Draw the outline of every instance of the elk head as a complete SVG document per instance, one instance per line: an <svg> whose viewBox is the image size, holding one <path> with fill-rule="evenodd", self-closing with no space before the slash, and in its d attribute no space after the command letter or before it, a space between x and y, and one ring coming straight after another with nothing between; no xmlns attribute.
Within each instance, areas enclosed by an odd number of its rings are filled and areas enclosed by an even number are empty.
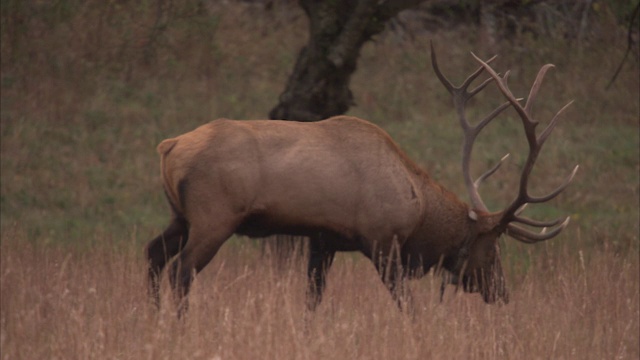
<svg viewBox="0 0 640 360"><path fill-rule="evenodd" d="M507 85L508 71L502 77L488 65L496 56L485 62L472 54L481 66L459 86L455 86L443 75L438 66L433 44L431 44L431 56L433 68L438 78L452 96L455 109L461 126L464 132L462 166L464 180L474 209L469 211L469 219L475 223L472 232L462 246L454 263L448 267L453 274L449 282L461 285L466 292L480 292L486 302L491 303L500 300L507 302L508 298L500 258L499 238L503 233L519 241L530 244L550 239L558 235L569 223L569 217L548 221L539 221L520 215L528 204L544 203L558 196L570 183L578 170L577 165L564 182L552 191L542 196L534 196L529 193L529 178L543 145L558 123L559 116L572 102L568 103L558 111L546 127L538 134L535 127L540 123L533 118L531 110L545 74L553 65L547 64L540 69L532 86L524 106L519 102L523 99L516 98ZM514 200L503 211L491 212L481 198L478 189L480 184L499 169L503 162L508 158L508 153L496 164L476 179L470 173L470 163L474 141L483 128L509 107L513 108L519 117L523 126L529 149L527 158L521 172L518 191ZM507 101L495 109L483 119L473 125L466 117L465 106L469 100L493 81ZM491 76L470 91L469 86L484 70ZM444 291L444 283L440 291Z"/></svg>

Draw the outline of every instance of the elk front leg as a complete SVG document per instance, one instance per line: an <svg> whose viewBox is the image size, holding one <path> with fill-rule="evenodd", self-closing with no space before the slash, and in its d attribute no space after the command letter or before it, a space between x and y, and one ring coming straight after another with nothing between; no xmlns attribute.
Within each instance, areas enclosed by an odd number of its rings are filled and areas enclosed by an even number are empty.
<svg viewBox="0 0 640 360"><path fill-rule="evenodd" d="M400 256L399 245L395 239L390 247L380 249L374 259L372 259L382 281L400 310L404 312L412 313L413 309L413 304L411 292L407 285L407 274L401 260Z"/></svg>
<svg viewBox="0 0 640 360"><path fill-rule="evenodd" d="M393 299L401 311L411 313L413 309L412 295L407 284L407 278L404 273L402 265L397 261L393 260L394 261L380 262L376 267L381 278L385 286L389 291Z"/></svg>
<svg viewBox="0 0 640 360"><path fill-rule="evenodd" d="M310 311L314 311L316 307L320 304L326 283L326 276L335 256L335 250L329 249L323 241L317 238L310 238L310 244L308 270L308 281L307 302L307 306Z"/></svg>

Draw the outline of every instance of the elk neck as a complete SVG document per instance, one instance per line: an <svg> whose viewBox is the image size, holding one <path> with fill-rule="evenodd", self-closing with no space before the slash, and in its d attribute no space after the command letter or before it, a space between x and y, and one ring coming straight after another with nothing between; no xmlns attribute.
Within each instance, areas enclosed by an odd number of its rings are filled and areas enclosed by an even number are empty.
<svg viewBox="0 0 640 360"><path fill-rule="evenodd" d="M452 272L459 271L468 257L470 248L479 234L495 230L500 218L499 214L495 214L473 209L467 204L462 201L454 194L428 178L422 189L423 193L422 222L407 242L407 250L411 252L414 258L417 254L421 259L423 268L425 272L431 267L441 262L444 268Z"/></svg>

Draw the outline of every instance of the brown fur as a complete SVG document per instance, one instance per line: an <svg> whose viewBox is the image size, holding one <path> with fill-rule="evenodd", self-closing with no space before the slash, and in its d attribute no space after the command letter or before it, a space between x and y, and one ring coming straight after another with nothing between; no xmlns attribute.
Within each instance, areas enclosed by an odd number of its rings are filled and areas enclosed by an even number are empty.
<svg viewBox="0 0 640 360"><path fill-rule="evenodd" d="M324 285L324 277L336 251L357 250L372 260L394 297L402 298L401 278L424 273L440 262L449 271L462 276L466 291L482 291L485 301L492 302L499 298L507 300L504 286L489 288L488 281L503 283L501 269L496 264L497 238L503 230L497 228L501 214L489 214L478 211L475 221L469 216L470 208L433 180L403 152L387 133L377 126L355 117L339 116L315 123L264 120L248 121L217 120L177 137L160 142L161 169L165 190L173 210L173 221L164 233L149 243L146 250L150 265L149 276L151 296L158 302L158 278L167 261L177 255L171 269L171 280L179 300L186 295L194 272L200 271L213 257L224 242L234 233L257 237L278 234L304 235L311 238L311 255L309 269L311 309L319 303Z"/></svg>

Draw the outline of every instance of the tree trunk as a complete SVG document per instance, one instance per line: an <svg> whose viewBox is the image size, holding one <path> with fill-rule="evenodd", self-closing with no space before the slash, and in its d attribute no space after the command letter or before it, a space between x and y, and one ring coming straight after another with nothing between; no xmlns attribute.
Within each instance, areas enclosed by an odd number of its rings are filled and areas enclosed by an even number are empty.
<svg viewBox="0 0 640 360"><path fill-rule="evenodd" d="M307 45L301 49L293 71L288 81L286 88L280 97L278 105L269 112L270 119L277 119L303 121L315 121L345 113L354 103L352 94L349 88L349 81L356 68L357 61L362 45L372 37L383 30L385 22L404 9L417 4L423 0L391 0L387 1L371 0L323 0L300 0L300 4L309 18L309 40Z"/></svg>

